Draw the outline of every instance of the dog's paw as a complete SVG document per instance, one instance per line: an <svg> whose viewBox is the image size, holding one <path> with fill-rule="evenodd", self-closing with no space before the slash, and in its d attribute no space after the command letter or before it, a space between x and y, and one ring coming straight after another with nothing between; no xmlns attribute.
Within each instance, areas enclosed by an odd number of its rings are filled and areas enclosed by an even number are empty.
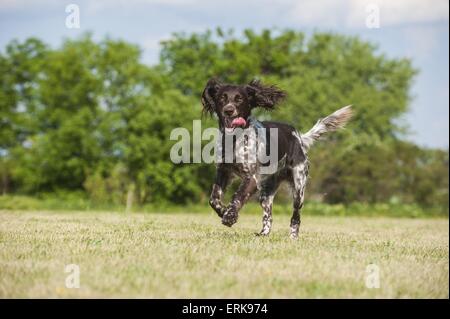
<svg viewBox="0 0 450 319"><path fill-rule="evenodd" d="M222 224L226 226L230 227L237 222L238 216L235 212L231 210L227 210L224 214L222 218Z"/></svg>

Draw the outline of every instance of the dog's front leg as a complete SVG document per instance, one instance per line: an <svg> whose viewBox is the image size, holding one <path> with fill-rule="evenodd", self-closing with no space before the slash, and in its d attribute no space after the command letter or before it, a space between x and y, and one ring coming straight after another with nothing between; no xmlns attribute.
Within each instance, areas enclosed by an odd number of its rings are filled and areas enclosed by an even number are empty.
<svg viewBox="0 0 450 319"><path fill-rule="evenodd" d="M254 194L257 189L257 185L256 180L251 176L249 176L244 178L241 184L238 189L233 196L230 204L226 209L222 218L222 224L230 227L237 222L238 216L239 211L252 194Z"/></svg>
<svg viewBox="0 0 450 319"><path fill-rule="evenodd" d="M209 204L216 212L221 219L224 214L226 208L222 201L223 194L229 182L230 178L230 172L221 166L217 167L216 179L211 192Z"/></svg>

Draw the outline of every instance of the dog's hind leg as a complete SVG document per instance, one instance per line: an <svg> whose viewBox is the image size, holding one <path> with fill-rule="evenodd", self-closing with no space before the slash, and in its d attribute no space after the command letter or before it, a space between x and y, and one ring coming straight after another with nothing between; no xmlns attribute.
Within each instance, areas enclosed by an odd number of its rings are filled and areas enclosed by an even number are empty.
<svg viewBox="0 0 450 319"><path fill-rule="evenodd" d="M258 233L255 234L261 236L266 236L270 233L272 225L272 211L273 201L274 195L266 194L260 196L260 203L263 209L263 214L262 223L263 225L261 231Z"/></svg>
<svg viewBox="0 0 450 319"><path fill-rule="evenodd" d="M260 196L259 201L263 209L262 228L260 232L255 234L261 236L266 236L270 233L272 225L272 214L273 200L277 190L280 183L276 176L271 176L268 180L263 183Z"/></svg>
<svg viewBox="0 0 450 319"><path fill-rule="evenodd" d="M291 218L290 225L290 238L294 239L298 238L298 235L301 222L301 210L303 206L304 200L304 195L308 174L308 165L307 161L302 162L292 168L292 180L291 182L293 190L293 214Z"/></svg>

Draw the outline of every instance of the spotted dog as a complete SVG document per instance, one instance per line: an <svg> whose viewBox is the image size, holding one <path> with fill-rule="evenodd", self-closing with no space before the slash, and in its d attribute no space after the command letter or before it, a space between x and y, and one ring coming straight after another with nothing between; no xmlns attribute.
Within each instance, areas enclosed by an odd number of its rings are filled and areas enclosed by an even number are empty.
<svg viewBox="0 0 450 319"><path fill-rule="evenodd" d="M203 112L217 115L221 137L219 143L223 151L217 166L216 178L212 190L210 198L210 205L222 220L223 224L230 227L237 222L239 212L245 203L255 192L259 191L259 201L263 209L262 228L258 235L264 236L269 235L272 225L272 209L274 197L281 183L285 181L291 185L293 196L293 211L290 223L290 238L297 238L301 222L300 213L303 205L309 167L307 151L322 134L342 128L352 116L351 106L344 107L317 122L307 133L301 134L293 126L283 123L268 121L259 122L251 116L251 111L258 106L271 111L286 95L284 91L273 85L268 86L255 79L246 85L236 85L223 83L216 79L210 79L205 88L202 95ZM275 153L275 170L268 173L263 171L269 165L260 161L258 156L255 161L245 160L251 156L254 152ZM222 201L224 192L234 176L241 178L241 184L233 195L230 203L226 206ZM247 134L237 134L232 140L233 151L230 160L226 145L226 137L235 133L239 128Z"/></svg>

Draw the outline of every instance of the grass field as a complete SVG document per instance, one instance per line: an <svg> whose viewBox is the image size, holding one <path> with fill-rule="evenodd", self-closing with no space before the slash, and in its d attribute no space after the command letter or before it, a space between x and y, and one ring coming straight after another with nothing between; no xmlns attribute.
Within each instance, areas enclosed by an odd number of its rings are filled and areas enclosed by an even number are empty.
<svg viewBox="0 0 450 319"><path fill-rule="evenodd" d="M365 298L449 298L449 221L443 218L418 219L362 217L318 217L304 216L299 241L293 241L288 238L289 215L274 215L274 231L267 239L252 235L260 226L260 216L242 213L238 223L231 229L222 226L219 219L212 214L139 214L76 212L22 212L0 211L0 297L87 297L171 297L198 298L202 297L297 298ZM64 271L67 264L77 264L80 270L80 288L70 289L65 287L66 277L71 274ZM366 288L366 266L375 263L379 269L380 288Z"/></svg>

